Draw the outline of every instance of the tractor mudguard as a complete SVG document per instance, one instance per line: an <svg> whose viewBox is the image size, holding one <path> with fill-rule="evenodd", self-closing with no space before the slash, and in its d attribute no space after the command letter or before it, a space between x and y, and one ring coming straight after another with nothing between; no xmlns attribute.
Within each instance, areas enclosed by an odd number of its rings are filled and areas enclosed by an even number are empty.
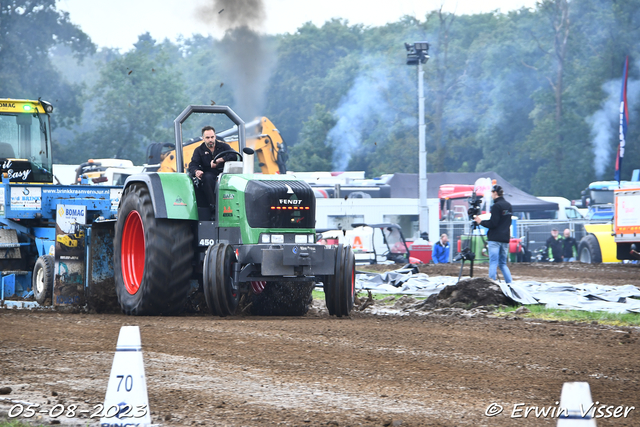
<svg viewBox="0 0 640 427"><path fill-rule="evenodd" d="M187 174L175 173L143 173L129 176L125 183L125 189L134 183L139 182L146 184L152 199L152 202L156 218L198 220L197 207L193 182Z"/></svg>

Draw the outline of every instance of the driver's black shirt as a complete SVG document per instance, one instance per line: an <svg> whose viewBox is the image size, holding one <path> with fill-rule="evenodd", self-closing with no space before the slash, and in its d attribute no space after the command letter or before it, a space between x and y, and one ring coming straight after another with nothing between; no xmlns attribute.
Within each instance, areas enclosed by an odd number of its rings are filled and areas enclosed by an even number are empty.
<svg viewBox="0 0 640 427"><path fill-rule="evenodd" d="M205 173L211 171L218 173L216 169L211 167L211 161L220 153L225 151L234 150L228 144L220 140L216 140L216 144L213 153L207 148L204 142L198 147L194 151L191 161L188 168L192 176L195 176L196 170L201 170ZM227 161L231 161L235 159L236 155L230 153L222 157Z"/></svg>

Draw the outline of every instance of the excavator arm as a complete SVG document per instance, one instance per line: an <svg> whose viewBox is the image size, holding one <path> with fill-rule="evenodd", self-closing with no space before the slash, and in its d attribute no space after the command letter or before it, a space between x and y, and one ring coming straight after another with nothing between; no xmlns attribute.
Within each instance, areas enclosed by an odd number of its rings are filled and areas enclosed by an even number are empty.
<svg viewBox="0 0 640 427"><path fill-rule="evenodd" d="M266 117L261 117L245 125L246 133L246 146L254 149L259 166L263 174L282 174L286 173L287 150L281 135L273 123ZM175 147L171 144L163 144L157 143L148 146L149 165L158 165L156 172L176 172ZM195 150L202 142L202 138L194 138L183 145L183 159L185 163L184 167L187 168ZM232 149L238 151L237 130L233 128L217 133L217 137L230 145Z"/></svg>

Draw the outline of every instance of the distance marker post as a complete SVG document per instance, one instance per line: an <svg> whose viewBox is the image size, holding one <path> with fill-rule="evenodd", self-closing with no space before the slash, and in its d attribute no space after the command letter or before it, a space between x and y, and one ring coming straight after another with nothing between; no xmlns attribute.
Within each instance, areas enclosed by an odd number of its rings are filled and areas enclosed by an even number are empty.
<svg viewBox="0 0 640 427"><path fill-rule="evenodd" d="M141 345L140 331L138 326L122 326L120 331L104 403L104 415L99 422L101 427L125 425L129 423L136 426L146 426L151 425L150 414Z"/></svg>

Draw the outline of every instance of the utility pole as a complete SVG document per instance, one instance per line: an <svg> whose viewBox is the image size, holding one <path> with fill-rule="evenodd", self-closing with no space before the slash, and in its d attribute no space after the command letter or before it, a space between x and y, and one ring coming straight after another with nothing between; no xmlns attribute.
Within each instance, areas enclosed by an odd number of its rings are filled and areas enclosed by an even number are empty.
<svg viewBox="0 0 640 427"><path fill-rule="evenodd" d="M429 218L427 203L427 162L426 139L426 128L424 120L424 87L423 83L424 77L424 72L422 66L429 58L428 52L429 44L424 41L422 42L416 42L411 45L405 42L405 47L407 51L407 65L418 65L418 88L419 142L419 227L420 233L425 232L429 232L428 218Z"/></svg>

